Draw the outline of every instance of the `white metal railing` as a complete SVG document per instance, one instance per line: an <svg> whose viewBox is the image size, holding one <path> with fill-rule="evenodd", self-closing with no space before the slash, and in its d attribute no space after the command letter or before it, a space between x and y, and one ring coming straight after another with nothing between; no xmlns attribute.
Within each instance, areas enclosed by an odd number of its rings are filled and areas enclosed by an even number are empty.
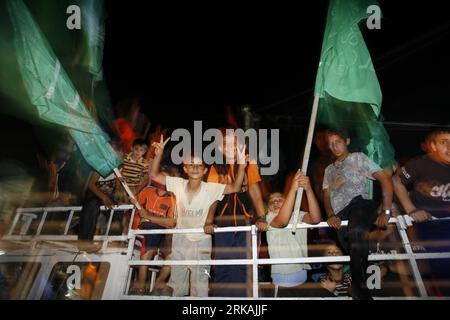
<svg viewBox="0 0 450 320"><path fill-rule="evenodd" d="M83 210L81 206L74 206L72 207L48 207L26 208L19 208L16 210L16 214L6 236L2 238L3 240L16 241L30 241L34 242L43 241L74 241L78 240L78 235L69 235L69 230L74 217L75 213L79 213ZM131 210L131 215L128 229L130 230L132 225L135 213L135 207L132 205L119 205L109 209L104 206L99 207L102 212L109 211L109 216L104 235L95 235L93 241L104 241L104 249L109 241L122 241L126 242L128 239L128 235L116 236L111 236L109 235L114 214L120 212ZM58 213L62 215L65 214L67 217L65 224L64 230L62 235L42 235L42 231L47 221L48 215L50 213ZM34 219L39 219L39 223L35 233L27 236L27 234L32 224ZM23 223L18 235L14 233L19 223L21 216Z"/></svg>
<svg viewBox="0 0 450 320"><path fill-rule="evenodd" d="M350 262L350 256L316 257L273 259L258 259L257 229L255 225L249 226L216 228L214 233L231 232L251 232L251 240L252 257L248 259L202 260L137 260L133 259L136 237L147 234L187 234L204 233L203 228L193 229L166 229L144 230L131 230L136 208L132 205L120 205L111 209L101 206L102 211L109 211L109 218L105 234L93 237L95 241L104 241L104 249L109 241L128 241L126 275L121 288L121 298L130 298L127 294L131 278L131 268L137 266L190 265L252 265L253 281L253 299L259 297L258 289L259 285L258 276L258 265L310 263ZM77 236L68 235L69 228L73 220L74 214L81 211L83 207L44 207L40 208L17 208L16 215L7 234L2 240L21 241L70 241L77 240ZM368 257L370 261L398 260L409 261L420 298L429 298L427 293L416 260L429 259L450 259L450 252L426 253L414 253L406 232L407 228L413 225L413 221L408 215L390 219L389 223L395 224L399 233L405 253L392 252L387 254L373 254ZM65 213L67 217L63 235L41 235L48 213ZM109 236L110 229L114 213L131 209L131 215L128 235L122 236ZM297 225L297 229L330 228L325 221L315 225L310 225L302 223ZM34 235L27 235L33 219L38 219L40 214L40 220ZM19 234L14 234L21 217L24 221ZM343 220L342 226L346 226L348 222ZM285 229L291 229L293 225L288 225ZM449 218L439 220L450 220ZM133 296L133 298L143 298Z"/></svg>
<svg viewBox="0 0 450 320"><path fill-rule="evenodd" d="M350 262L350 256L316 257L273 259L258 259L257 230L255 225L254 226L215 228L215 233L228 232L251 232L252 259L202 260L160 260L156 261L148 260L133 260L133 252L134 242L137 235L154 234L187 234L204 233L203 228L191 229L171 229L139 230L130 230L130 240L127 255L129 267L138 266L190 265L188 266L203 265L252 265L253 281L253 298L259 298L258 287L258 265L309 263L317 263ZM369 255L369 261L400 260L408 260L411 266L415 282L421 298L429 298L422 278L416 260L427 259L450 259L450 252L432 253L414 253L410 243L406 232L406 228L412 225L413 220L408 216L399 216L389 220L389 224L395 224L400 235L402 243L406 253L374 254ZM303 223L297 225L297 229L329 228L329 226L325 221L315 225L311 225ZM342 221L342 226L346 226L349 221ZM289 229L293 228L292 223L285 228ZM128 296L126 290L123 291L124 297ZM450 220L446 218L444 220Z"/></svg>

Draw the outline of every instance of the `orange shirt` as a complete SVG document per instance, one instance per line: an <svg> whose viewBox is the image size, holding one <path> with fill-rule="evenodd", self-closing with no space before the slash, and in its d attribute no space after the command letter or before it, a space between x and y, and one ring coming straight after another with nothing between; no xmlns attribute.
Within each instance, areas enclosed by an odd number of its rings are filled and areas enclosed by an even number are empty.
<svg viewBox="0 0 450 320"><path fill-rule="evenodd" d="M259 182L262 180L259 174L259 170L257 164L251 164L246 167L246 172L242 186L241 192L244 192L248 190L248 186ZM226 184L232 183L234 181L235 173L235 166L230 166L229 170L228 175L219 175L216 168L213 166L211 166L207 181L212 182Z"/></svg>
<svg viewBox="0 0 450 320"><path fill-rule="evenodd" d="M158 190L154 187L150 186L151 187L147 187L140 192L138 196L138 201L140 205L144 208L150 213L156 216L163 217L174 218L175 202L175 198L172 194L165 192L165 194L161 196L158 194ZM137 228L140 222L139 216L135 214L135 218L133 224L133 229Z"/></svg>

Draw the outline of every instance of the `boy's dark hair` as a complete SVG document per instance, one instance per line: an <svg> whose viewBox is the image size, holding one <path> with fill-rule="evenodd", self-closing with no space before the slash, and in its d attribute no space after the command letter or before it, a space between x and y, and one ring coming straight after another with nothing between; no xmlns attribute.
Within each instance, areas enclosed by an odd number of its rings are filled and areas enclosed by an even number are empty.
<svg viewBox="0 0 450 320"><path fill-rule="evenodd" d="M133 141L133 143L132 147L139 146L144 146L148 148L149 146L147 142L143 139L138 138Z"/></svg>
<svg viewBox="0 0 450 320"><path fill-rule="evenodd" d="M427 133L425 141L426 144L428 144L433 141L436 137L437 135L442 134L450 134L450 126L441 126L443 127L438 127L433 129Z"/></svg>
<svg viewBox="0 0 450 320"><path fill-rule="evenodd" d="M439 134L446 134L450 133L450 126L442 126L444 127L439 127L433 128L428 131L425 136L425 139L421 142L421 146L422 150L428 154L433 152L430 146L430 145L436 138Z"/></svg>
<svg viewBox="0 0 450 320"><path fill-rule="evenodd" d="M350 137L350 135L347 129L337 128L328 128L327 130L327 134L330 135L336 135L345 140L349 139Z"/></svg>

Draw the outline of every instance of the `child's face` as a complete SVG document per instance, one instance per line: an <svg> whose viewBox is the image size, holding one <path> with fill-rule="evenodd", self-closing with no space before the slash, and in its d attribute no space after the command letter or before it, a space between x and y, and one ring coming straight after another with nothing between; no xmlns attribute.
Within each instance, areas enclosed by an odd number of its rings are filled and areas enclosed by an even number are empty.
<svg viewBox="0 0 450 320"><path fill-rule="evenodd" d="M450 133L443 133L436 135L436 136L430 144L431 150L432 153L437 161L443 164L449 165L450 163Z"/></svg>
<svg viewBox="0 0 450 320"><path fill-rule="evenodd" d="M188 176L191 179L197 179L202 180L204 176L207 172L207 168L206 167L203 163L201 159L195 157L190 161L188 161L184 163L183 167L184 171Z"/></svg>
<svg viewBox="0 0 450 320"><path fill-rule="evenodd" d="M268 207L270 211L275 213L278 214L284 202L284 198L282 194L280 193L274 193L269 196Z"/></svg>
<svg viewBox="0 0 450 320"><path fill-rule="evenodd" d="M133 145L132 152L133 158L137 160L144 156L148 149L147 146L143 145L135 145L134 147Z"/></svg>
<svg viewBox="0 0 450 320"><path fill-rule="evenodd" d="M328 144L329 148L335 157L339 157L343 155L348 152L348 146L350 142L350 140L348 139L344 139L341 137L337 135L328 135Z"/></svg>
<svg viewBox="0 0 450 320"><path fill-rule="evenodd" d="M219 145L219 149L224 155L228 164L234 163L237 157L236 152L237 138L233 135L225 135L224 139L223 140L223 145Z"/></svg>
<svg viewBox="0 0 450 320"><path fill-rule="evenodd" d="M343 254L342 250L334 244L333 244L326 247L325 252L325 256L342 256ZM343 264L337 263L332 264L328 265L329 268L335 269L339 269L343 267Z"/></svg>

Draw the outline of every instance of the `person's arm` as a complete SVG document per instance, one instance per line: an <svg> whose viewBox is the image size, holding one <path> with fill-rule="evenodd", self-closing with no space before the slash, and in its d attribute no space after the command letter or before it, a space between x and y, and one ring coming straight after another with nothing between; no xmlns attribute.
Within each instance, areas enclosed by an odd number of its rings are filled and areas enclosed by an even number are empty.
<svg viewBox="0 0 450 320"><path fill-rule="evenodd" d="M341 219L335 214L333 209L331 205L331 201L330 192L328 188L324 189L324 204L325 210L327 214L327 222L329 226L337 230L341 227Z"/></svg>
<svg viewBox="0 0 450 320"><path fill-rule="evenodd" d="M239 192L241 189L243 181L245 174L245 169L249 160L249 156L245 154L246 144L237 146L237 154L238 152L237 163L239 164L236 178L234 182L226 184L223 194L225 195Z"/></svg>
<svg viewBox="0 0 450 320"><path fill-rule="evenodd" d="M152 162L151 166L150 175L150 179L162 185L166 185L166 176L163 175L160 171L160 164L163 154L165 145L166 145L170 138L169 138L165 141L163 140L163 136L161 136L160 142L155 142L151 145L156 148L155 149L155 156Z"/></svg>
<svg viewBox="0 0 450 320"><path fill-rule="evenodd" d="M234 182L227 184L226 185L223 194L225 195L239 192L241 189L245 173L246 164L240 164L238 168L238 170L236 178Z"/></svg>
<svg viewBox="0 0 450 320"><path fill-rule="evenodd" d="M373 174L373 177L379 181L381 185L383 201L382 206L382 211L380 212L376 221L376 225L381 228L386 229L390 216L385 214L383 210L392 210L393 190L393 186L391 177L383 171L378 171Z"/></svg>
<svg viewBox="0 0 450 320"><path fill-rule="evenodd" d="M256 216L255 223L259 231L267 231L267 226L268 228L267 222L265 216L265 212L262 195L259 183L253 183L255 184L250 184L248 187L248 192L254 208L256 212Z"/></svg>
<svg viewBox="0 0 450 320"><path fill-rule="evenodd" d="M175 218L165 217L161 217L153 215L143 208L139 213L141 217L141 222L150 222L156 224L165 228L174 228L176 225L176 220Z"/></svg>
<svg viewBox="0 0 450 320"><path fill-rule="evenodd" d="M218 203L218 201L216 201L211 204L211 205L209 209L208 215L205 222L204 227L204 232L207 234L214 234L214 228L218 226L214 225L214 218Z"/></svg>
<svg viewBox="0 0 450 320"><path fill-rule="evenodd" d="M420 210L415 206L410 197L407 190L406 186L402 182L398 172L393 178L393 184L395 193L406 213L412 217L414 221L419 223L426 221L431 220L432 216L430 213L424 210Z"/></svg>
<svg viewBox="0 0 450 320"><path fill-rule="evenodd" d="M304 188L308 200L308 204L310 209L310 213L306 213L304 217L303 222L311 224L317 224L320 220L320 209L310 184L309 178L300 171L298 171L292 181L292 183L284 202L279 212L275 218L271 221L271 226L277 228L283 228L288 225L292 215L295 203L298 188Z"/></svg>
<svg viewBox="0 0 450 320"><path fill-rule="evenodd" d="M104 204L107 208L111 209L114 205L113 201L97 187L96 183L100 177L100 176L97 172L93 172L90 177L88 184L88 186L89 190L95 194Z"/></svg>

